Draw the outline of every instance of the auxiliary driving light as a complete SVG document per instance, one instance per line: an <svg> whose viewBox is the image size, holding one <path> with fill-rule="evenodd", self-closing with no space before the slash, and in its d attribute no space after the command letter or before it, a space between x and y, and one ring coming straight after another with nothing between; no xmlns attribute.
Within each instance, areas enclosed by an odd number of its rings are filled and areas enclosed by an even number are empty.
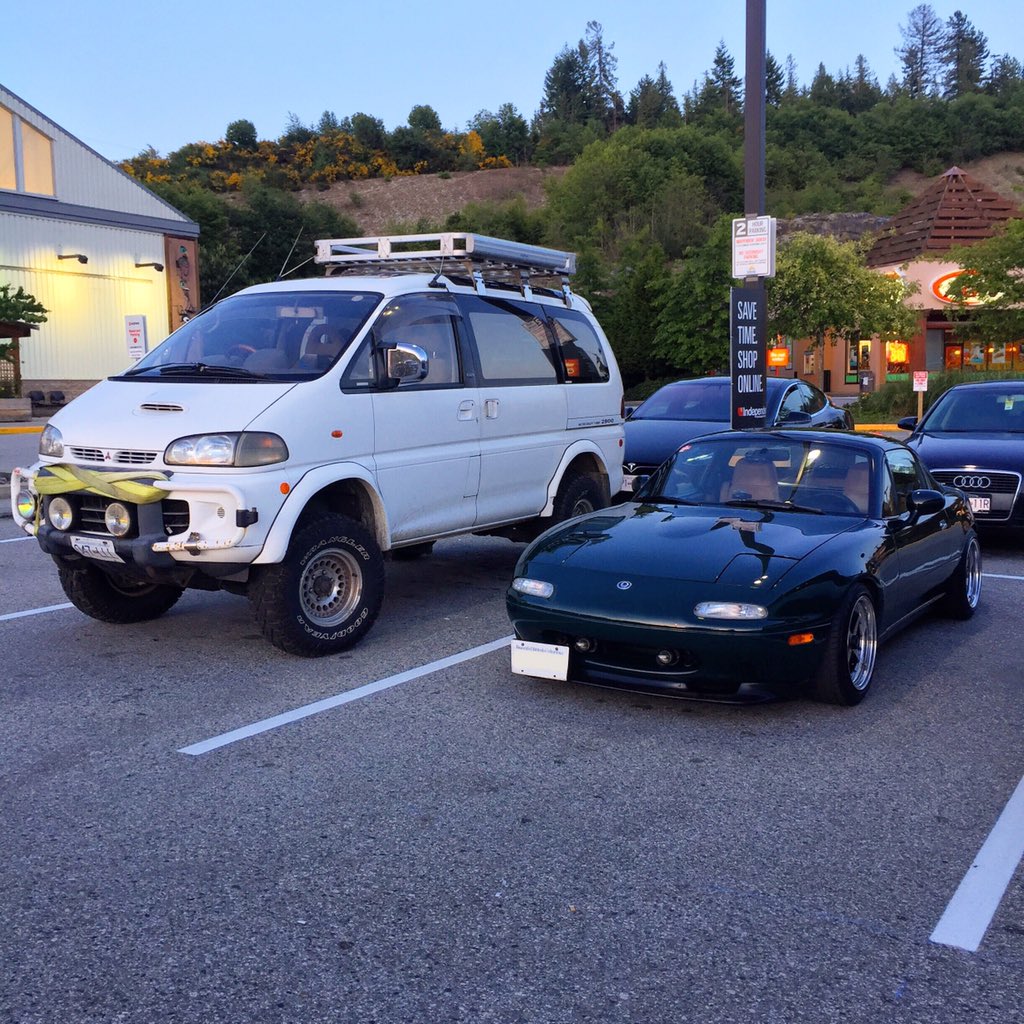
<svg viewBox="0 0 1024 1024"><path fill-rule="evenodd" d="M673 665L679 660L678 652L670 649L666 649L658 652L656 659L659 665L666 667Z"/></svg>
<svg viewBox="0 0 1024 1024"><path fill-rule="evenodd" d="M31 492L26 486L22 486L19 490L16 505L19 516L26 520L30 520L34 518L36 510L36 506L35 499Z"/></svg>
<svg viewBox="0 0 1024 1024"><path fill-rule="evenodd" d="M584 637L580 637L575 640L573 645L576 650L584 654L589 653L595 650L597 646L596 641L590 638Z"/></svg>
<svg viewBox="0 0 1024 1024"><path fill-rule="evenodd" d="M115 537L123 537L130 531L132 523L129 509L123 504L119 502L111 502L106 508L104 515L104 520L107 530Z"/></svg>
<svg viewBox="0 0 1024 1024"><path fill-rule="evenodd" d="M73 524L74 512L70 502L64 498L59 496L51 499L48 506L47 513L48 520L55 529L64 532L70 529Z"/></svg>

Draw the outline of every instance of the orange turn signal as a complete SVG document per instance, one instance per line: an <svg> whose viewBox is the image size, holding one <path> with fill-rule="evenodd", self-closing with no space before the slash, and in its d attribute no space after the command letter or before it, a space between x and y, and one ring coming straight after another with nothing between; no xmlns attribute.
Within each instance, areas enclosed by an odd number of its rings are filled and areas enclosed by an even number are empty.
<svg viewBox="0 0 1024 1024"><path fill-rule="evenodd" d="M279 489L281 493L287 495L290 491L290 485L286 482L282 482Z"/></svg>
<svg viewBox="0 0 1024 1024"><path fill-rule="evenodd" d="M814 641L814 633L800 633L796 634L790 635L787 640L788 645L795 646L811 643Z"/></svg>

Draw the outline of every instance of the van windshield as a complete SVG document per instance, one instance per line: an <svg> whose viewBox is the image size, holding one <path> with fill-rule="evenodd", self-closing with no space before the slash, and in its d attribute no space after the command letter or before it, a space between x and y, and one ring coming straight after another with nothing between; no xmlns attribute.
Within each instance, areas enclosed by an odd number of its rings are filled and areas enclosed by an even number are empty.
<svg viewBox="0 0 1024 1024"><path fill-rule="evenodd" d="M295 381L316 378L328 370L348 347L383 297L377 293L348 291L315 292L299 291L231 296L186 323L118 378L170 379Z"/></svg>

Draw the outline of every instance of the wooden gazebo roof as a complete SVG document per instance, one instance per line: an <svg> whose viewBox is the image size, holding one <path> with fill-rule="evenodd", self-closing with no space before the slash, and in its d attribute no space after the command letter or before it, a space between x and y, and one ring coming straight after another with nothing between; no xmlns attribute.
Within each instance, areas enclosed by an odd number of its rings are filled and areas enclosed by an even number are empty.
<svg viewBox="0 0 1024 1024"><path fill-rule="evenodd" d="M931 252L947 252L952 246L968 245L993 237L999 225L1008 220L1021 216L1021 211L1014 203L995 192L957 167L952 167L937 179L911 203L893 217L886 232L875 243L868 253L866 261L869 267L899 265Z"/></svg>

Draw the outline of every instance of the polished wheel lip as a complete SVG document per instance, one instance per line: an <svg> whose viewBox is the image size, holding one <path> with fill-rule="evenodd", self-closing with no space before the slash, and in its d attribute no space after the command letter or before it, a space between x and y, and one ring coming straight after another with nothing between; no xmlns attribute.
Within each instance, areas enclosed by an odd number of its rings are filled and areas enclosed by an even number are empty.
<svg viewBox="0 0 1024 1024"><path fill-rule="evenodd" d="M977 607L980 597L982 585L982 565L980 547L976 539L972 539L965 553L965 595L968 606L973 609Z"/></svg>
<svg viewBox="0 0 1024 1024"><path fill-rule="evenodd" d="M851 686L860 693L866 690L870 682L877 652L877 627L874 606L870 598L865 594L861 594L856 601L850 613L847 635L847 661Z"/></svg>
<svg viewBox="0 0 1024 1024"><path fill-rule="evenodd" d="M299 596L302 612L310 621L322 628L330 628L346 620L358 606L362 597L362 572L356 558L344 549L329 548L317 554L304 569L299 584Z"/></svg>

